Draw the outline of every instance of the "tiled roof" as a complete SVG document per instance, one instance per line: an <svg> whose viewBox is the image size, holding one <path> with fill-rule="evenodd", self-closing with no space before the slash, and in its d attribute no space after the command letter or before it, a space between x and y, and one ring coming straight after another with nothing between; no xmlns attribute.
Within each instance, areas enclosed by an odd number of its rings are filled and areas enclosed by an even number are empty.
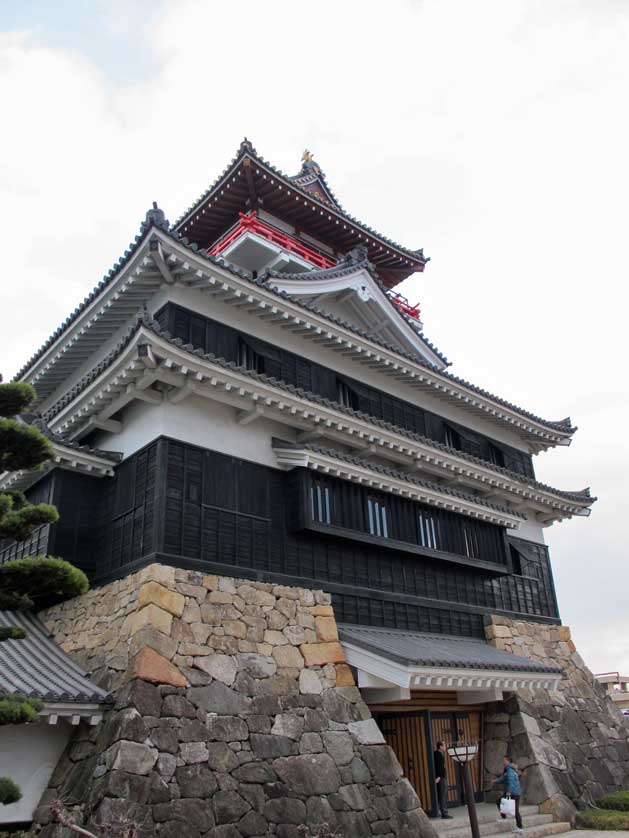
<svg viewBox="0 0 629 838"><path fill-rule="evenodd" d="M115 462L119 462L123 459L123 454L119 452L114 452L96 448L78 443L67 438L63 433L52 431L43 417L39 414L22 414L19 418L19 420L38 429L44 436L52 442L65 448L107 459Z"/></svg>
<svg viewBox="0 0 629 838"><path fill-rule="evenodd" d="M271 441L274 449L309 450L358 467L364 468L382 475L405 481L410 484L420 486L454 498L458 498L493 510L525 519L525 515L485 500L475 495L463 492L437 483L412 476L407 473L371 462L358 457L343 453L335 449L321 446L311 443L293 443L275 438Z"/></svg>
<svg viewBox="0 0 629 838"><path fill-rule="evenodd" d="M333 194L326 181L325 187L335 201L335 206L331 206L330 202L318 200L315 194L299 184L299 175L294 179L275 167L259 155L249 140L245 138L241 143L237 153L221 174L181 216L172 226L175 231L191 214L195 212L208 197L245 156L254 160L287 185L297 190L310 200L329 211L337 211L352 224L395 249L407 255L416 260L428 261L423 255L423 249L411 250L389 239L382 234L347 213Z"/></svg>
<svg viewBox="0 0 629 838"><path fill-rule="evenodd" d="M287 299L304 309L310 311L359 336L433 372L529 419L559 432L572 434L578 429L572 426L569 418L558 421L546 420L518 406L464 380L432 364L391 345L324 311L312 304L271 287L263 280L236 266L219 256L210 256L199 250L196 244L191 244L186 237L180 237L176 234L170 233L173 239L202 258L282 298ZM116 274L129 260L138 249L151 229L151 224L145 222L141 233L116 265L83 302L43 345L15 377L16 380L24 376L33 365L55 341L78 317L112 280ZM428 344L433 351L438 352L432 344ZM168 233L164 228L158 225L163 232ZM152 214L150 210L147 217Z"/></svg>
<svg viewBox="0 0 629 838"><path fill-rule="evenodd" d="M53 418L112 363L131 341L141 325L160 338L198 357L204 358L224 368L234 370L253 379L287 391L314 403L320 404L399 434L443 452L451 454L469 462L483 467L528 486L552 493L569 500L595 502L596 498L591 496L589 488L583 490L571 491L560 490L448 446L431 439L346 406L339 403L257 372L240 367L235 363L197 349L178 338L174 338L155 321L145 317L139 319L119 344L91 371L82 378L77 384L45 413L45 418L49 421Z"/></svg>
<svg viewBox="0 0 629 838"><path fill-rule="evenodd" d="M339 624L339 635L342 642L349 643L406 666L492 670L557 674L562 674L561 668L541 663L494 648L482 640L420 633L416 632L359 625Z"/></svg>
<svg viewBox="0 0 629 838"><path fill-rule="evenodd" d="M25 639L0 641L0 694L18 694L52 703L100 704L108 700L108 694L89 679L86 674L53 640L40 620L34 615L28 612L0 610L0 626L22 628L26 633Z"/></svg>

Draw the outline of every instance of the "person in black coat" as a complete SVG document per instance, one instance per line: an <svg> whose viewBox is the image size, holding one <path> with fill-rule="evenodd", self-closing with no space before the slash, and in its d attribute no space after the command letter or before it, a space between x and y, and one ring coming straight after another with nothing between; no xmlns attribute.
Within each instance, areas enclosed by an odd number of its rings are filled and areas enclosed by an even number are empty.
<svg viewBox="0 0 629 838"><path fill-rule="evenodd" d="M437 741L437 748L434 753L434 767L438 806L442 818L447 819L453 818L448 812L447 805L448 784L446 770L445 753L446 755L446 745L444 741Z"/></svg>

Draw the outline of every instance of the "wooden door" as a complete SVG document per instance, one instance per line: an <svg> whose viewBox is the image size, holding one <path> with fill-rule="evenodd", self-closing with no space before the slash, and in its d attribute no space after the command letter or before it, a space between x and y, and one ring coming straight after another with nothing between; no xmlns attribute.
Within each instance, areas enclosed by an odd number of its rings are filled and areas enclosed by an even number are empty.
<svg viewBox="0 0 629 838"><path fill-rule="evenodd" d="M459 740L458 732L455 722L454 713L437 713L430 713L431 719L432 745L435 750L439 741L444 741L447 747ZM454 761L446 755L445 759L448 788L447 802L449 806L457 806L463 803L460 770Z"/></svg>
<svg viewBox="0 0 629 838"><path fill-rule="evenodd" d="M461 713L455 714L457 718L457 726L459 730L459 737L461 741L474 742L478 742L479 748L479 752L476 758L471 762L470 766L474 791L477 801L482 793L483 761L482 718L481 712L470 712L465 714Z"/></svg>
<svg viewBox="0 0 629 838"><path fill-rule="evenodd" d="M482 783L482 755L483 751L482 734L482 712L466 712L430 713L432 738L435 749L438 741L445 741L448 746L457 742L478 742L479 748L479 754L471 763L472 782L475 794L475 798L478 802L483 799ZM448 799L448 804L452 806L462 805L465 801L465 796L461 770L452 759L446 757L446 767L449 788Z"/></svg>
<svg viewBox="0 0 629 838"><path fill-rule="evenodd" d="M420 800L422 807L427 811L431 810L433 806L431 790L432 774L427 757L431 758L427 724L427 714L425 713L383 714L378 716L377 720L385 739L397 756L405 776L414 788Z"/></svg>

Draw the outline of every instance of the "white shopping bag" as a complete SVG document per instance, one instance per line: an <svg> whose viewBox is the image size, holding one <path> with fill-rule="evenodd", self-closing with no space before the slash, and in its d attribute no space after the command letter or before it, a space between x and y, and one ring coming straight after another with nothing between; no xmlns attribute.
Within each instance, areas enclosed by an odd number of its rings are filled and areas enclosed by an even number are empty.
<svg viewBox="0 0 629 838"><path fill-rule="evenodd" d="M516 805L515 800L509 797L501 798L500 805L500 813L507 816L511 817L515 817Z"/></svg>

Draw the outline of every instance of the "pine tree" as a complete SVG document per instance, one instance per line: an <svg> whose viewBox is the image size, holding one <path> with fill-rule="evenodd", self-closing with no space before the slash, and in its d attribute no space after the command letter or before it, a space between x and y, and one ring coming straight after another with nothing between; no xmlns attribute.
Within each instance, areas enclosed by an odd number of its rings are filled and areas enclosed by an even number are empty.
<svg viewBox="0 0 629 838"><path fill-rule="evenodd" d="M38 468L52 456L52 446L49 440L36 428L18 421L15 416L26 411L36 398L35 389L27 384L19 382L15 383L0 384L0 473ZM55 508L48 504L29 504L23 493L18 491L0 492L0 538L10 538L20 541L27 539L35 528L43 524L56 522L59 518Z"/></svg>
<svg viewBox="0 0 629 838"><path fill-rule="evenodd" d="M13 610L48 604L86 591L89 585L84 573L65 561L49 557L34 557L6 562L0 566L0 608ZM36 428L15 418L30 407L36 399L36 392L30 385L22 383L0 384L0 475L4 472L37 469L52 456L52 443ZM38 526L57 522L59 516L55 507L48 504L30 504L23 493L18 491L0 492L0 537L24 542ZM42 705L40 701L17 694L0 695L0 726L35 722ZM21 799L20 787L9 777L0 777L0 805L8 805ZM21 641L27 636L22 628L0 627L0 642Z"/></svg>

